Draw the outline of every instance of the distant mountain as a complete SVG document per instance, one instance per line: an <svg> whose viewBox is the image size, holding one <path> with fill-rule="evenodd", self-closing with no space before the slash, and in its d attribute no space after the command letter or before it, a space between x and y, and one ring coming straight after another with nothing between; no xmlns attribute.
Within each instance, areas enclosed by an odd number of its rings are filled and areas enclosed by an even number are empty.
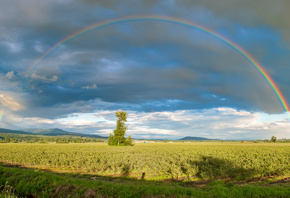
<svg viewBox="0 0 290 198"><path fill-rule="evenodd" d="M32 128L30 129L23 129L23 131L25 131L38 135L56 136L70 135L75 136L80 136L75 134L77 133L68 132L61 129L56 128L52 129L40 129Z"/></svg>
<svg viewBox="0 0 290 198"><path fill-rule="evenodd" d="M197 141L204 140L219 140L217 139L211 139L200 137L195 137L187 136L179 140L199 140Z"/></svg>
<svg viewBox="0 0 290 198"><path fill-rule="evenodd" d="M29 128L31 129L23 129L23 131L26 131L32 133L36 135L54 136L79 136L83 137L100 138L108 138L106 137L101 136L97 135L94 135L78 133L71 132L65 131L61 129L56 128L52 129L44 129L46 130L34 128Z"/></svg>
<svg viewBox="0 0 290 198"><path fill-rule="evenodd" d="M35 133L33 134L43 131L43 129L35 128L29 128L27 129L21 129L21 131L29 132L30 133Z"/></svg>
<svg viewBox="0 0 290 198"><path fill-rule="evenodd" d="M19 130L12 130L8 129L0 128L0 133L7 133L18 134L33 135L33 133L23 131Z"/></svg>

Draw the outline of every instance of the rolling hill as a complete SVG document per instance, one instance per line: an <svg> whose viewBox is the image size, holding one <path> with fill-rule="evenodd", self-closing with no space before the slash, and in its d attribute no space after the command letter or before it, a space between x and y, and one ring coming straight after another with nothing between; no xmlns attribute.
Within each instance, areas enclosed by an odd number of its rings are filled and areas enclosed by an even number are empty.
<svg viewBox="0 0 290 198"><path fill-rule="evenodd" d="M187 136L179 140L195 140L199 141L206 140L219 140L217 139L211 139L200 137L195 137Z"/></svg>
<svg viewBox="0 0 290 198"><path fill-rule="evenodd" d="M32 133L19 130L12 130L8 129L0 128L0 133L5 133L16 134L31 135L35 135Z"/></svg>
<svg viewBox="0 0 290 198"><path fill-rule="evenodd" d="M94 138L105 139L108 137L103 137L103 136L87 134L77 133L65 131L61 129L56 128L54 129L44 129L46 130L41 129L31 128L32 129L15 130L0 128L0 133L20 134L23 135L35 135L54 136L74 136L87 137Z"/></svg>
<svg viewBox="0 0 290 198"><path fill-rule="evenodd" d="M87 134L77 133L65 131L61 129L56 128L50 129L44 129L46 130L40 129L33 128L29 129L24 129L22 130L36 135L54 136L76 136L87 137L96 138L100 138L104 139L108 137L103 137L103 136Z"/></svg>

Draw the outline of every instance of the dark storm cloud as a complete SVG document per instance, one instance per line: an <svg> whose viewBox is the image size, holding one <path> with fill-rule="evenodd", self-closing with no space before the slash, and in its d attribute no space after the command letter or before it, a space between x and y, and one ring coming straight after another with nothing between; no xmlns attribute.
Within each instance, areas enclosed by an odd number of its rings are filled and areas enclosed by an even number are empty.
<svg viewBox="0 0 290 198"><path fill-rule="evenodd" d="M264 4L262 13L259 4L248 1L224 1L220 3L208 1L91 1L35 1L8 1L1 3L0 54L1 77L13 71L17 79L5 79L6 84L11 81L15 92L24 92L23 99L28 106L20 114L48 117L56 117L84 109L91 111L99 107L96 102L104 101L104 108L110 109L122 107L144 111L157 111L187 109L204 109L222 106L252 110L257 110L271 113L283 111L274 93L259 72L232 49L209 36L187 27L158 22L143 22L122 24L106 27L83 35L57 48L28 74L26 72L36 59L52 46L66 36L89 25L108 19L135 14L161 14L195 21L220 33L239 44L244 48L264 66L277 83L289 102L289 69L287 65L290 60L286 41L280 36L288 31L287 26L276 23L280 17L284 24L284 13L286 1L281 1L276 5L269 1ZM276 9L270 12L276 19L270 22L265 13L270 10L271 6Z"/></svg>
<svg viewBox="0 0 290 198"><path fill-rule="evenodd" d="M115 102L143 102L147 100L178 99L194 102L204 108L200 103L207 100L211 94L216 94L226 98L233 97L232 101L233 105L244 100L254 100L256 90L260 90L260 94L269 96L273 95L272 91L265 85L265 81L255 69L241 57L231 50L221 45L217 42L210 38L202 43L197 43L193 41L191 46L178 44L179 37L168 37L167 43L163 42L163 37L161 42L146 40L146 35L141 35L135 40L132 38L115 38L106 32L107 38L112 38L117 42L110 45L109 40L95 41L98 46L96 52L84 50L82 53L74 52L68 53L67 57L54 62L61 63L62 74L61 78L63 82L73 82L75 89L95 83L99 88L90 93L92 99L98 96L106 101ZM82 37L82 43L87 43L91 40L90 36L86 39ZM88 95L85 93L81 96L85 99ZM72 50L74 44L74 40L70 44ZM140 44L135 47L134 43ZM96 33L97 38L101 37ZM231 53L231 57L227 56Z"/></svg>

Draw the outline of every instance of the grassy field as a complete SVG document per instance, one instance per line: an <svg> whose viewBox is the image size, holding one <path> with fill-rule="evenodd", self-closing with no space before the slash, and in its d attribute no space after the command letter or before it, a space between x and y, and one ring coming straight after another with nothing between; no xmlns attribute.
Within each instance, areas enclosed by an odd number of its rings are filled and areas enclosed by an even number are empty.
<svg viewBox="0 0 290 198"><path fill-rule="evenodd" d="M290 197L289 181L290 173L290 143L233 143L198 142L194 143L183 143L137 144L132 147L110 147L103 143L69 144L0 144L0 159L2 163L0 171L0 185L3 192L6 184L12 187L14 193L22 195L41 195L38 197L51 196L58 192L69 192L61 196L88 197L92 193L101 197L105 196L110 197L153 197L165 196L182 197ZM32 174L34 179L30 181Z"/></svg>

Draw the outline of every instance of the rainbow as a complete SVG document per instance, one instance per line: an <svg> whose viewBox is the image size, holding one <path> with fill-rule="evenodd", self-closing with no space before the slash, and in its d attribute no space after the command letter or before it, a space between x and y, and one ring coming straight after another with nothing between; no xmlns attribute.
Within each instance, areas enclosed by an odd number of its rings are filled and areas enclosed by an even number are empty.
<svg viewBox="0 0 290 198"><path fill-rule="evenodd" d="M5 110L1 110L3 111L0 111L0 122L1 122L4 116L5 112Z"/></svg>
<svg viewBox="0 0 290 198"><path fill-rule="evenodd" d="M34 64L28 68L27 73L28 74L58 47L68 42L89 32L108 26L123 23L133 22L148 21L157 21L180 25L185 26L196 29L213 37L221 41L231 48L237 52L243 57L252 65L256 68L259 73L263 76L274 92L286 113L288 113L290 118L290 110L289 105L286 100L280 89L279 89L277 85L274 81L262 66L248 53L241 47L232 41L208 28L204 27L200 25L187 20L170 17L166 16L152 15L147 15L143 16L137 15L139 16L131 16L114 19L101 22L88 26L66 37L57 43L44 53L40 58L36 60Z"/></svg>

